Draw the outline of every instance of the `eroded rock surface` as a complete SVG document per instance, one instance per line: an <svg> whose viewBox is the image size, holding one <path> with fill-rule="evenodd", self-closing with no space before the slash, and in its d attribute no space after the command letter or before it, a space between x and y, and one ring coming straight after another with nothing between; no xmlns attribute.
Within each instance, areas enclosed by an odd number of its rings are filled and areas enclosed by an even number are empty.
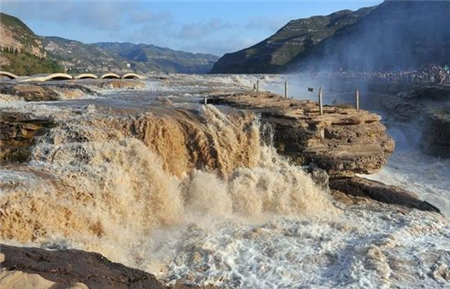
<svg viewBox="0 0 450 289"><path fill-rule="evenodd" d="M2 269L14 274L22 275L22 279L26 277L30 281L41 278L34 276L30 276L30 274L36 274L45 280L40 280L44 285L54 283L52 288L83 288L84 285L91 289L98 288L137 288L154 289L165 288L153 275L137 269L130 268L118 263L114 263L97 253L86 252L77 250L63 250L53 251L37 248L26 248L1 245L1 252L5 255L5 259L1 264ZM5 282L0 288L4 288ZM3 278L0 282L4 282Z"/></svg>
<svg viewBox="0 0 450 289"><path fill-rule="evenodd" d="M439 209L425 201L420 200L414 193L404 190L394 186L389 186L377 181L374 181L358 177L354 177L350 178L330 179L330 188L353 196L369 198L384 203L398 205L410 208L418 209L423 211L440 212Z"/></svg>
<svg viewBox="0 0 450 289"><path fill-rule="evenodd" d="M121 264L112 262L98 253L75 250L48 250L40 248L20 247L11 246L0 244L0 251L0 288L5 289L103 289L170 289L218 289L211 285L202 286L190 285L181 279L172 287L165 286L153 275L144 271L128 267Z"/></svg>
<svg viewBox="0 0 450 289"><path fill-rule="evenodd" d="M262 121L271 125L274 133L274 144L281 154L290 156L293 160L301 164L307 164L313 162L333 176L351 176L357 173L363 173L370 174L380 169L387 161L394 149L394 140L387 135L385 127L380 123L381 117L370 112L346 107L324 106L324 115L320 115L318 106L316 102L287 99L268 93L261 93L257 96L253 94L239 94L214 98L210 101L217 104L224 104L247 109L261 113Z"/></svg>
<svg viewBox="0 0 450 289"><path fill-rule="evenodd" d="M27 160L29 156L31 147L34 143L35 137L45 134L46 130L52 126L52 120L48 118L37 118L31 114L1 111L0 118L0 163L13 162L22 162Z"/></svg>

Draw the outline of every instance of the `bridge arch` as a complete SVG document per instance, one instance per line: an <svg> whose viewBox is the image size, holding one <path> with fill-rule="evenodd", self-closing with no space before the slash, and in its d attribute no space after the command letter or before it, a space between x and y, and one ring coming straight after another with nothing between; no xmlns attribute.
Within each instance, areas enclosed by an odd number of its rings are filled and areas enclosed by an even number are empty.
<svg viewBox="0 0 450 289"><path fill-rule="evenodd" d="M71 75L63 73L54 73L47 76L46 76L44 81L57 80L70 80L74 78Z"/></svg>
<svg viewBox="0 0 450 289"><path fill-rule="evenodd" d="M74 78L71 75L63 73L54 73L52 74L39 74L30 76L22 77L20 79L21 82L42 82L54 80L70 80Z"/></svg>
<svg viewBox="0 0 450 289"><path fill-rule="evenodd" d="M127 73L123 75L122 74L122 79L143 79L143 77L135 73Z"/></svg>
<svg viewBox="0 0 450 289"><path fill-rule="evenodd" d="M118 74L112 73L106 73L102 75L101 74L101 79L120 79L120 76Z"/></svg>
<svg viewBox="0 0 450 289"><path fill-rule="evenodd" d="M83 79L98 79L98 76L94 74L88 73L84 73L74 76L74 79L78 79L76 80Z"/></svg>
<svg viewBox="0 0 450 289"><path fill-rule="evenodd" d="M0 71L0 78L5 77L11 79L17 79L18 77L18 76L12 73L4 71Z"/></svg>

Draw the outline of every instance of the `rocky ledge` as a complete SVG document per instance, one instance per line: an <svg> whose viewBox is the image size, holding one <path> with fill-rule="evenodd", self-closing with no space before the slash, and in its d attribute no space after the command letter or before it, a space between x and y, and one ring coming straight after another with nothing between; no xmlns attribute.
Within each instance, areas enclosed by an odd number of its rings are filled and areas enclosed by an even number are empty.
<svg viewBox="0 0 450 289"><path fill-rule="evenodd" d="M165 286L153 275L144 271L128 267L121 264L112 262L100 254L96 253L70 249L50 250L40 248L18 247L0 244L0 283L2 289L89 289L168 289L217 289L217 287L188 285L181 280L171 287Z"/></svg>
<svg viewBox="0 0 450 289"><path fill-rule="evenodd" d="M373 200L388 204L398 205L404 207L439 213L440 211L437 207L425 201L420 200L417 195L413 193L394 186L389 186L377 181L374 181L358 177L353 177L349 178L334 178L329 181L329 185L330 189L346 193L351 196L369 198Z"/></svg>
<svg viewBox="0 0 450 289"><path fill-rule="evenodd" d="M261 121L266 124L270 124L274 137L273 142L280 154L287 155L299 164L306 165L313 162L333 177L340 176L352 176L357 173L369 174L375 172L385 165L394 148L394 141L386 132L386 128L380 123L381 117L370 112L347 107L329 106L324 106L322 116L316 102L288 99L270 93L250 94L241 93L230 96L219 96L209 101L212 103L229 105L235 107L252 110L261 114Z"/></svg>
<svg viewBox="0 0 450 289"><path fill-rule="evenodd" d="M250 94L246 93L241 93L229 96L218 96L209 100L210 103L228 105L234 107L253 111L261 114L261 121L273 136L273 142L279 153L289 157L298 164L306 166L314 180L320 185L352 196L368 198L379 202L427 211L439 212L438 208L421 200L414 193L381 183L357 177L356 174L370 174L376 172L384 166L392 153L395 145L394 141L387 133L380 116L363 110L357 110L350 107L324 106L322 116L316 102L287 99L271 93Z"/></svg>
<svg viewBox="0 0 450 289"><path fill-rule="evenodd" d="M2 271L0 275L0 282L3 288L19 288L23 289L32 288L76 288L80 289L85 288L141 288L152 289L167 288L157 281L155 276L140 270L130 268L118 263L114 263L97 253L93 253L76 250L62 250L54 251L37 248L29 248L1 245L2 262L1 265Z"/></svg>

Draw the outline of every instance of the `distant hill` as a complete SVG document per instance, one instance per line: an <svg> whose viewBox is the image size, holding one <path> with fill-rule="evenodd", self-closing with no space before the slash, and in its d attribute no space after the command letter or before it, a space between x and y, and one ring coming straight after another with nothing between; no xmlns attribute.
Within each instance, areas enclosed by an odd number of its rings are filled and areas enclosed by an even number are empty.
<svg viewBox="0 0 450 289"><path fill-rule="evenodd" d="M161 71L168 72L191 73L204 73L209 72L219 57L209 54L197 54L173 50L152 45L143 44L121 43L95 43L93 45L111 53L116 56L126 60L131 63L134 70L139 71Z"/></svg>
<svg viewBox="0 0 450 289"><path fill-rule="evenodd" d="M127 60L121 58L96 46L82 43L78 41L70 40L58 37L42 37L44 48L48 55L57 61L70 72L75 73L83 72L87 71L100 73L110 71L124 72L130 70L127 66Z"/></svg>
<svg viewBox="0 0 450 289"><path fill-rule="evenodd" d="M0 65L2 70L6 70L19 75L24 75L40 73L55 72L62 71L62 67L55 61L48 57L43 47L41 37L34 34L32 30L28 27L18 18L2 13L0 13Z"/></svg>
<svg viewBox="0 0 450 289"><path fill-rule="evenodd" d="M153 71L162 72L193 73L204 73L208 72L219 57L207 54L197 54L163 48L152 45L125 43L105 43L85 44L80 42L57 37L43 37L43 41L45 49L50 56L57 60L65 67L75 72L89 71L94 72L116 71L118 72L133 71L144 73Z"/></svg>
<svg viewBox="0 0 450 289"><path fill-rule="evenodd" d="M76 73L88 71L100 73L108 71L122 72L131 71L142 73L152 72L205 73L211 69L218 57L213 55L188 53L150 45L126 43L107 43L87 44L77 41L56 37L44 37L38 36L19 19L1 12L0 17L0 65L2 70L6 70L19 75L27 75L41 73L60 72L65 70L69 72Z"/></svg>
<svg viewBox="0 0 450 289"><path fill-rule="evenodd" d="M285 71L287 66L294 59L307 54L316 47L317 44L328 38L333 36L339 30L354 23L365 16L375 8L365 8L354 12L347 10L340 11L326 16L316 16L309 18L294 20L291 21L270 37L255 45L246 49L233 53L226 54L213 66L212 73L273 73Z"/></svg>
<svg viewBox="0 0 450 289"><path fill-rule="evenodd" d="M406 69L431 63L440 64L450 63L450 1L386 1L378 6L370 8L364 8L354 12L347 10L337 12L327 16L317 16L305 19L293 20L269 38L249 48L237 52L224 55L214 66L211 72L216 73L268 73L315 70L337 70L341 69L358 70L381 70Z"/></svg>

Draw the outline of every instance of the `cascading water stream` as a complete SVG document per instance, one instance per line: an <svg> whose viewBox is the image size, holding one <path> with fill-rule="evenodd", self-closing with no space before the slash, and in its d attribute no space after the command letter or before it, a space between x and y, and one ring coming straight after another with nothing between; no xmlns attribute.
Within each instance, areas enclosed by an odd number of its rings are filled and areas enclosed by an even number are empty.
<svg viewBox="0 0 450 289"><path fill-rule="evenodd" d="M290 165L288 161L277 155L274 149L261 144L257 118L251 114L226 116L212 106L204 106L198 119L187 116L165 118L150 114L136 118L132 117L96 117L65 122L52 129L35 147L32 160L23 170L26 179L5 180L10 185L4 185L0 205L6 208L1 217L2 226L1 237L5 240L46 245L63 243L85 250L97 251L115 260L134 266L148 258L140 252L155 231L196 224L202 220L244 218L256 220L267 214L320 216L335 211L326 194L314 184L301 168Z"/></svg>

